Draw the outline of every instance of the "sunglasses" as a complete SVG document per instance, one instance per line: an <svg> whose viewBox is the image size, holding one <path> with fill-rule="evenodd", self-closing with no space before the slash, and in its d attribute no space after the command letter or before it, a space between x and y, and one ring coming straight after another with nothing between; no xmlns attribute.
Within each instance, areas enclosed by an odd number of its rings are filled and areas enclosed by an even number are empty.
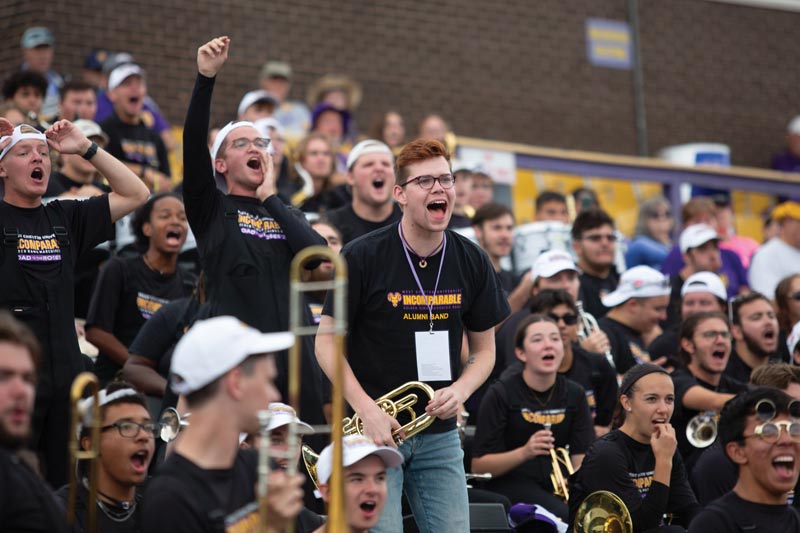
<svg viewBox="0 0 800 533"><path fill-rule="evenodd" d="M756 436L769 443L774 443L778 441L782 430L785 430L790 439L796 442L800 442L800 406L800 401L795 400L790 402L788 406L788 412L790 417L795 420L789 421L781 421L773 422L772 420L777 414L777 409L773 401L766 399L762 399L756 404L755 411L756 417L763 422L755 428L753 435L744 435L744 438L754 437Z"/></svg>
<svg viewBox="0 0 800 533"><path fill-rule="evenodd" d="M563 315L559 315L554 313L548 313L547 316L555 322L557 323L562 319L565 325L570 326L577 324L578 316L572 313L568 313Z"/></svg>

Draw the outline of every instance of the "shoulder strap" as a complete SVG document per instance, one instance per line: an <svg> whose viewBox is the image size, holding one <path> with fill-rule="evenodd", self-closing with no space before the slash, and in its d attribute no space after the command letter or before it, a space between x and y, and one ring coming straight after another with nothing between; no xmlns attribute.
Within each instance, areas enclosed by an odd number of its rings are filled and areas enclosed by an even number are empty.
<svg viewBox="0 0 800 533"><path fill-rule="evenodd" d="M3 245L7 247L12 247L16 249L19 241L20 236L18 228L11 228L3 227Z"/></svg>
<svg viewBox="0 0 800 533"><path fill-rule="evenodd" d="M47 206L43 207L44 212L52 228L60 248L69 247L70 243L69 235L65 221L61 214L60 208L56 205L52 210L48 209ZM53 218L57 218L61 225L57 225L53 224Z"/></svg>

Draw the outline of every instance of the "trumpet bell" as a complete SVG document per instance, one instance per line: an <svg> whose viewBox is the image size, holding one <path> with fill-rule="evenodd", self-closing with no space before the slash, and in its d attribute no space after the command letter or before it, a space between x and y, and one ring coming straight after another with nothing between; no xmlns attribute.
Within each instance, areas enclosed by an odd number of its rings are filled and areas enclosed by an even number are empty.
<svg viewBox="0 0 800 533"><path fill-rule="evenodd" d="M575 533L633 533L633 526L630 513L624 502L616 495L608 491L598 491L589 495L579 506L573 526Z"/></svg>
<svg viewBox="0 0 800 533"><path fill-rule="evenodd" d="M317 463L319 459L319 455L314 452L308 445L303 445L301 449L301 455L307 471L316 489L319 489L318 482Z"/></svg>
<svg viewBox="0 0 800 533"><path fill-rule="evenodd" d="M687 425L686 430L686 437L689 443L696 448L705 448L710 446L716 439L718 431L716 417L710 413L701 413L692 418Z"/></svg>
<svg viewBox="0 0 800 533"><path fill-rule="evenodd" d="M162 441L166 443L172 442L178 435L182 428L188 426L188 422L186 419L190 414L185 415L183 419L175 408L170 407L165 409L159 420L160 428L159 436Z"/></svg>

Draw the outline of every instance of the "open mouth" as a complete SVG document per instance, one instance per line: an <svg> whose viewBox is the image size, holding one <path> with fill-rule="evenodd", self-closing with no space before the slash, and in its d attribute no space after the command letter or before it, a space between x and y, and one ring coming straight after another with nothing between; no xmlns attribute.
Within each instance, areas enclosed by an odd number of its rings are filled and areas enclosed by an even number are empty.
<svg viewBox="0 0 800 533"><path fill-rule="evenodd" d="M655 425L665 424L667 423L667 419L661 418L657 419L652 420L652 424Z"/></svg>
<svg viewBox="0 0 800 533"><path fill-rule="evenodd" d="M32 170L31 174L31 178L37 181L41 181L44 177L44 173L42 168L37 167Z"/></svg>
<svg viewBox="0 0 800 533"><path fill-rule="evenodd" d="M724 359L726 354L725 350L716 350L712 352L712 357L715 359L722 360Z"/></svg>
<svg viewBox="0 0 800 533"><path fill-rule="evenodd" d="M368 514L372 514L375 510L377 507L377 502L373 501L365 501L360 504L360 509L364 512Z"/></svg>
<svg viewBox="0 0 800 533"><path fill-rule="evenodd" d="M767 329L769 330L764 331L763 336L765 339L770 340L774 339L776 336L776 331L771 329Z"/></svg>
<svg viewBox="0 0 800 533"><path fill-rule="evenodd" d="M553 354L545 354L542 359L544 360L542 361L551 361L555 360L555 355Z"/></svg>
<svg viewBox="0 0 800 533"><path fill-rule="evenodd" d="M149 456L149 452L146 450L141 450L134 453L131 457L131 462L134 468L138 472L142 472L146 470L147 466L147 460Z"/></svg>
<svg viewBox="0 0 800 533"><path fill-rule="evenodd" d="M139 96L129 97L129 102L132 104L138 104L140 100Z"/></svg>
<svg viewBox="0 0 800 533"><path fill-rule="evenodd" d="M372 185L377 189L381 189L383 188L385 184L385 180L381 178L372 181Z"/></svg>
<svg viewBox="0 0 800 533"><path fill-rule="evenodd" d="M443 218L446 213L447 207L447 202L444 200L435 200L427 205L427 208L430 212Z"/></svg>
<svg viewBox="0 0 800 533"><path fill-rule="evenodd" d="M794 471L795 463L795 459L790 455L782 455L775 458L772 462L773 467L774 467L780 476L784 477L792 477Z"/></svg>
<svg viewBox="0 0 800 533"><path fill-rule="evenodd" d="M182 244L183 232L178 231L174 230L171 230L166 232L166 243L174 245L178 245Z"/></svg>
<svg viewBox="0 0 800 533"><path fill-rule="evenodd" d="M260 158L251 158L246 163L249 168L256 170L260 170L261 168L261 162Z"/></svg>

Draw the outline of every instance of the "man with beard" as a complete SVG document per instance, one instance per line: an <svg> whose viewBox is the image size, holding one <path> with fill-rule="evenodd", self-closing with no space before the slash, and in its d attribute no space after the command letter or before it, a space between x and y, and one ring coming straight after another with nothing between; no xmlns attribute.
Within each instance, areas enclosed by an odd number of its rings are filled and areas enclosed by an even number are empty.
<svg viewBox="0 0 800 533"><path fill-rule="evenodd" d="M747 386L723 374L731 351L731 336L727 318L720 312L701 312L693 315L683 322L680 335L681 357L685 368L680 368L672 374L675 390L676 409L672 419L672 423L676 431L679 449L686 465L687 473L691 471L703 448L694 446L686 437L686 426L697 415L704 412L719 413L725 403L737 394L746 390Z"/></svg>
<svg viewBox="0 0 800 533"><path fill-rule="evenodd" d="M751 372L756 368L769 362L769 359L777 355L779 326L774 309L766 296L757 292L753 292L735 299L731 303L732 334L735 341L734 348L727 366L725 370L725 374L737 380L745 383L749 381Z"/></svg>
<svg viewBox="0 0 800 533"><path fill-rule="evenodd" d="M0 522L4 531L59 532L67 531L64 515L58 507L48 488L33 469L16 454L30 437L32 414L35 396L36 370L40 354L39 345L29 329L12 318L9 313L3 310L0 314Z"/></svg>
<svg viewBox="0 0 800 533"><path fill-rule="evenodd" d="M326 218L342 233L343 245L370 232L398 221L403 213L392 198L392 188L394 184L394 174L393 170L394 158L390 148L382 142L375 140L364 140L352 148L347 160L347 183L352 187L352 200L350 204L326 213Z"/></svg>
<svg viewBox="0 0 800 533"><path fill-rule="evenodd" d="M601 301L602 297L610 293L616 289L620 279L619 275L614 264L617 241L614 220L603 210L596 208L592 208L581 212L574 221L571 232L573 248L578 258L577 264L581 271L580 280L580 294L578 300L582 301L584 310L598 319L606 315L609 309Z"/></svg>

